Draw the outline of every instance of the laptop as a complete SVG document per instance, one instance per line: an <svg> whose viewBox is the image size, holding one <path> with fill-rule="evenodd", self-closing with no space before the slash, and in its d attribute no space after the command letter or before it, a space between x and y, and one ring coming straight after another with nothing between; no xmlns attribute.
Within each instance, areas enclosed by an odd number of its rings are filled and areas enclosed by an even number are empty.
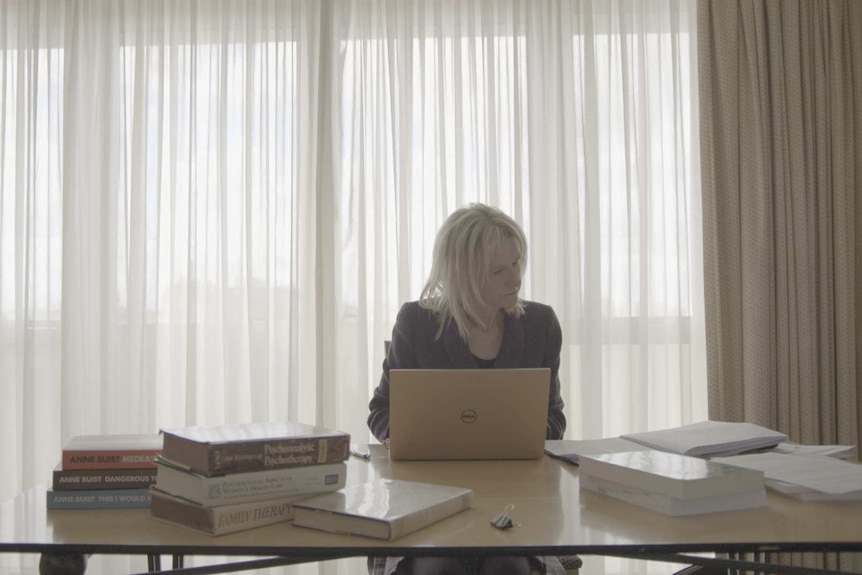
<svg viewBox="0 0 862 575"><path fill-rule="evenodd" d="M394 369L390 371L390 424L389 455L394 460L534 459L543 456L550 386L550 368L517 368L513 369Z"/></svg>

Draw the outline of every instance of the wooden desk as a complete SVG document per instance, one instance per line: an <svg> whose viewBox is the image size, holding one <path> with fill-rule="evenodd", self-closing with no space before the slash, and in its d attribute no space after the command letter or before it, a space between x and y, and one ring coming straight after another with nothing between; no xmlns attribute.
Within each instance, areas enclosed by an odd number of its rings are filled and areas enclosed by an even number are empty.
<svg viewBox="0 0 862 575"><path fill-rule="evenodd" d="M157 555L222 555L276 557L283 563L374 555L547 554L642 556L689 552L862 551L862 503L805 503L770 493L768 508L674 518L578 489L578 467L547 457L534 461L390 462L383 446L372 446L372 460L350 459L347 482L353 483L379 477L454 484L473 488L477 497L473 508L420 531L391 542L317 532L285 523L218 537L213 537L152 520L147 510L46 511L44 487L30 490L0 505L0 552L70 552ZM510 504L516 505L511 517L520 527L502 531L490 526L489 521Z"/></svg>

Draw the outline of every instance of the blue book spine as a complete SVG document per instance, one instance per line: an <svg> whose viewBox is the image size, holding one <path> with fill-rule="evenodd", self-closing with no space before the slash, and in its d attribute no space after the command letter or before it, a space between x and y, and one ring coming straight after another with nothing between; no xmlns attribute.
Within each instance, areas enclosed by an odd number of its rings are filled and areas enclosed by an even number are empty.
<svg viewBox="0 0 862 575"><path fill-rule="evenodd" d="M151 499L148 489L116 489L63 491L47 490L47 509L51 510L62 509L116 509L149 508Z"/></svg>

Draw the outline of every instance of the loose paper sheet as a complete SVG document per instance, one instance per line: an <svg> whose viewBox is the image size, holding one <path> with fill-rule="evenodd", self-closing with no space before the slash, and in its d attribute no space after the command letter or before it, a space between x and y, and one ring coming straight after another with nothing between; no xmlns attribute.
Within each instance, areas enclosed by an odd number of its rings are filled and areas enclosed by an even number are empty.
<svg viewBox="0 0 862 575"><path fill-rule="evenodd" d="M862 465L824 456L800 456L768 452L764 453L715 458L715 461L763 471L766 478L801 486L825 493L839 494L862 490Z"/></svg>

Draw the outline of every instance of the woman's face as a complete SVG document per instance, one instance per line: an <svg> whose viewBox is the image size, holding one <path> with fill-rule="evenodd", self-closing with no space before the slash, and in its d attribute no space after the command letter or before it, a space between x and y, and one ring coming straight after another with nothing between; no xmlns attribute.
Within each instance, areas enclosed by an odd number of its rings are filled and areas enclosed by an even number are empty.
<svg viewBox="0 0 862 575"><path fill-rule="evenodd" d="M515 243L511 238L506 238L499 248L495 251L481 291L484 300L487 305L495 310L509 308L517 304L521 280L520 256Z"/></svg>

